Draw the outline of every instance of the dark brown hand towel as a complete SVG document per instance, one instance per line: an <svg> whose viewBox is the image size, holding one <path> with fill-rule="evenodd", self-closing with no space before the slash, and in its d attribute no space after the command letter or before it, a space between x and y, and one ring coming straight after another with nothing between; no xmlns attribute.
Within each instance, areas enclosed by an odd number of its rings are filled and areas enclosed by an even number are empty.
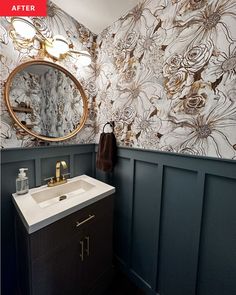
<svg viewBox="0 0 236 295"><path fill-rule="evenodd" d="M96 167L101 170L107 172L111 172L113 169L116 163L117 157L117 153L116 140L115 136L113 132L109 133L103 133L105 132L101 133L99 143L96 161Z"/></svg>

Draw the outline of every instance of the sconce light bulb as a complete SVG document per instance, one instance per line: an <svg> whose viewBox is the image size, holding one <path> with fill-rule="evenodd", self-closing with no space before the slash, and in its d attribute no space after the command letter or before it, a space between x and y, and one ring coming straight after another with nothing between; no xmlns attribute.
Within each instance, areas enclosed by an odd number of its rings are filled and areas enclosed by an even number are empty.
<svg viewBox="0 0 236 295"><path fill-rule="evenodd" d="M61 54L66 54L69 50L69 46L68 41L64 37L60 35L55 35L57 36L54 36L50 43L46 43L46 50L50 55L54 57L59 58Z"/></svg>
<svg viewBox="0 0 236 295"><path fill-rule="evenodd" d="M20 17L22 18L17 17L16 18L12 18L12 24L14 28L16 33L20 36L25 39L31 40L36 35L36 31L32 22L29 17Z"/></svg>
<svg viewBox="0 0 236 295"><path fill-rule="evenodd" d="M60 35L57 35L53 37L53 42L52 40L53 46L60 54L64 54L68 52L69 50L69 46L68 42L65 37L64 37Z"/></svg>
<svg viewBox="0 0 236 295"><path fill-rule="evenodd" d="M50 44L47 43L49 42L45 43L45 48L48 54L53 57L57 59L61 58L60 57L60 53Z"/></svg>
<svg viewBox="0 0 236 295"><path fill-rule="evenodd" d="M82 51L78 52L80 53L78 57L77 56L77 61L80 67L81 66L86 66L90 65L92 60L91 61L91 57L90 54L86 51Z"/></svg>

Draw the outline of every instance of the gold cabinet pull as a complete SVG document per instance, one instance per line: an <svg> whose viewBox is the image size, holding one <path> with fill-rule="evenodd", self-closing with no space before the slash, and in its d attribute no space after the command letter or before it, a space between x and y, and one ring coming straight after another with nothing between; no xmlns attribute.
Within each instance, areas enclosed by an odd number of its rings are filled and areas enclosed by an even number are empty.
<svg viewBox="0 0 236 295"><path fill-rule="evenodd" d="M81 250L80 255L81 261L85 260L84 259L84 242L82 239L80 242L81 249L79 250Z"/></svg>
<svg viewBox="0 0 236 295"><path fill-rule="evenodd" d="M88 215L90 216L86 219L80 222L77 221L76 223L76 227L78 227L92 219L95 218L95 215Z"/></svg>
<svg viewBox="0 0 236 295"><path fill-rule="evenodd" d="M88 257L90 254L90 237L88 236L85 237L86 243L86 247L85 251Z"/></svg>

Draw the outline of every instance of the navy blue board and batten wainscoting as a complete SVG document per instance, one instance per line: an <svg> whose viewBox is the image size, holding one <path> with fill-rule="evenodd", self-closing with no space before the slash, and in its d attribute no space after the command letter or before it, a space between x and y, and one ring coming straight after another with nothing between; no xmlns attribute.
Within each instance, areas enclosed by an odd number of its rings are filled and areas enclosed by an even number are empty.
<svg viewBox="0 0 236 295"><path fill-rule="evenodd" d="M107 174L95 169L95 154L98 146L92 145L78 145L2 150L2 161L1 165L2 179L1 207L2 213L2 295L16 295L16 271L13 207L10 194L15 191L15 180L19 168L28 166L30 187L39 186L44 183L43 179L55 174L55 164L57 160L65 160L69 165L70 178L84 173L116 186L114 234L114 253L116 263L137 285L146 290L147 294L174 295L236 295L236 161L136 149L128 148L118 148L118 161L113 174Z"/></svg>
<svg viewBox="0 0 236 295"><path fill-rule="evenodd" d="M114 250L117 262L122 270L149 294L172 295L236 295L236 161L144 150L125 148L118 148L118 162L113 174L108 176L97 170L96 178L112 183L116 188L114 227L115 236Z"/></svg>

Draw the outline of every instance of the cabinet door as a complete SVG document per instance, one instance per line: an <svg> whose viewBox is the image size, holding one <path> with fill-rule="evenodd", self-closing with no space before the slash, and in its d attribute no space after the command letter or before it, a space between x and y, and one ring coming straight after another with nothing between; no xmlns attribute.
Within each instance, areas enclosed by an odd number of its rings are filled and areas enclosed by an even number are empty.
<svg viewBox="0 0 236 295"><path fill-rule="evenodd" d="M46 254L36 259L32 263L32 294L35 295L63 295L67 294L74 295L80 295L82 294L80 282L81 282L80 275L81 277L81 266L82 266L80 254L82 250L80 242L80 235L77 235L68 241L64 243L57 248L53 251Z"/></svg>
<svg viewBox="0 0 236 295"><path fill-rule="evenodd" d="M82 290L81 285L83 280L82 275L82 254L84 253L83 244L83 238L84 236L82 227L78 227L76 226L79 221L84 219L87 214L86 208L85 208L70 215L30 235L31 255L31 277L32 295L82 295Z"/></svg>
<svg viewBox="0 0 236 295"><path fill-rule="evenodd" d="M83 274L84 279L83 282L83 294L87 295L93 293L93 290L99 290L99 286L102 290L102 283L109 283L109 279L108 279L111 274L112 260L112 230L113 226L112 219L112 213L113 209L112 196L97 203L95 207L91 209L91 214L94 214L96 216L83 228L84 238L84 251Z"/></svg>

